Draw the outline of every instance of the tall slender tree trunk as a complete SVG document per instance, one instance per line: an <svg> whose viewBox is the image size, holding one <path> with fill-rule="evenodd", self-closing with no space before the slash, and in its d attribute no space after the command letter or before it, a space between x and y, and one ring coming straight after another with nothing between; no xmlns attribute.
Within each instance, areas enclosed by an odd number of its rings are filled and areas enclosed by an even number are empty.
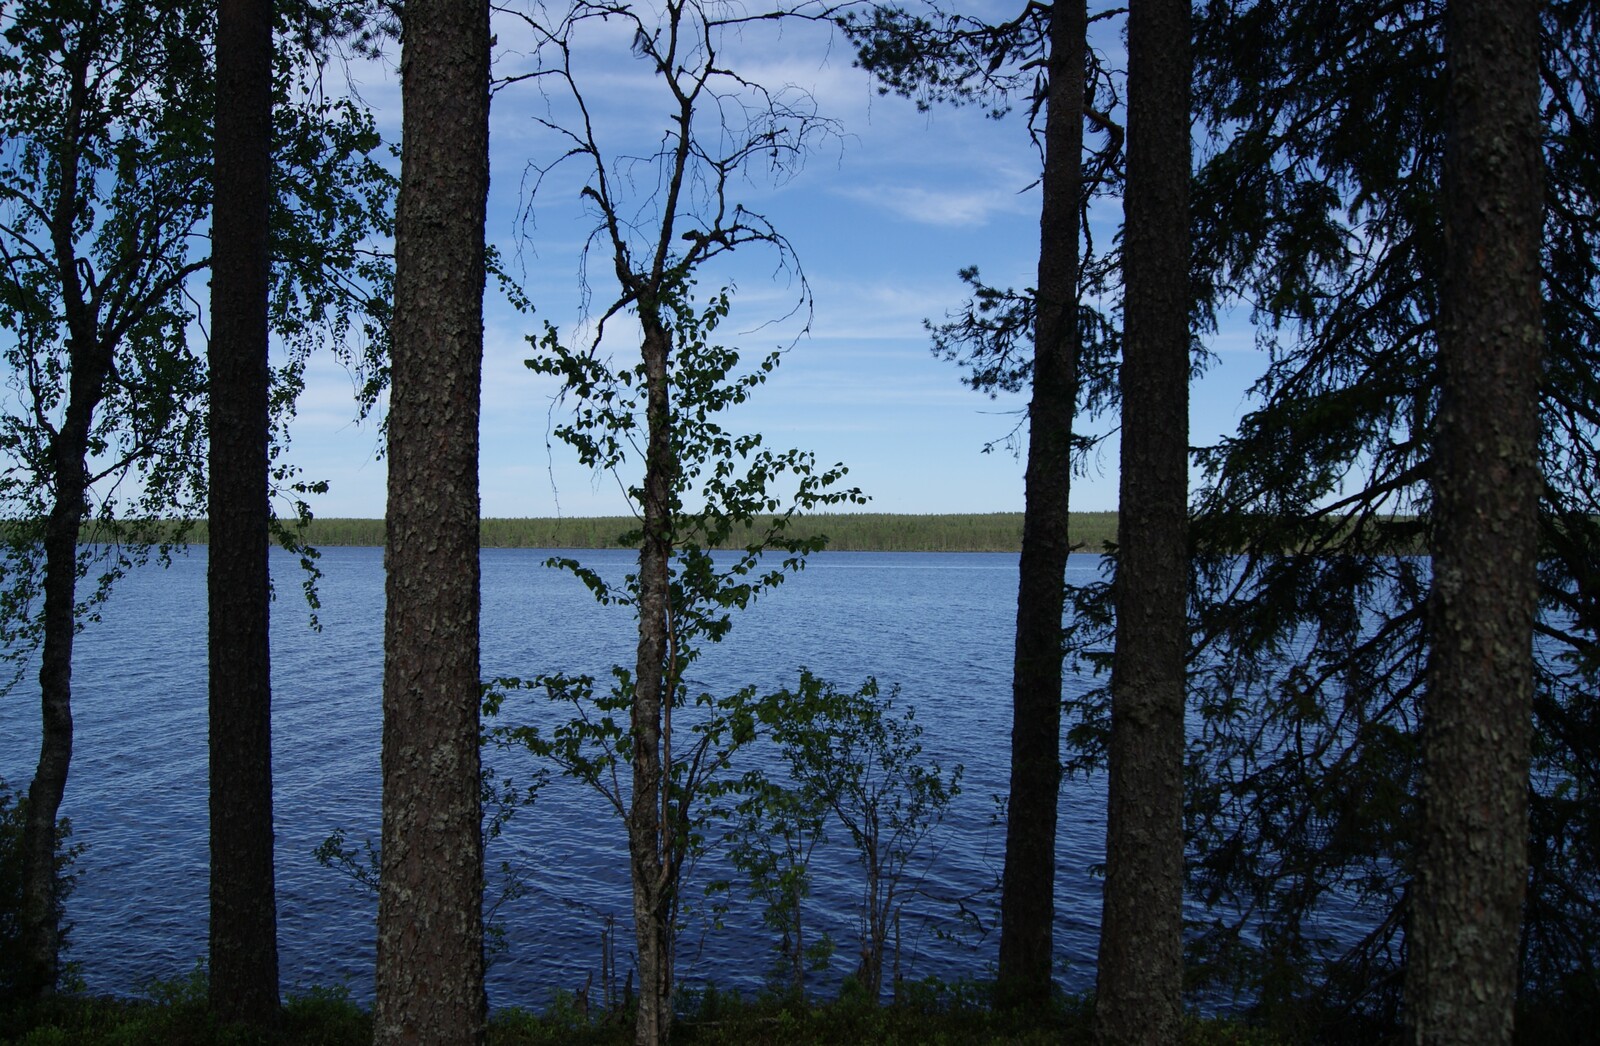
<svg viewBox="0 0 1600 1046"><path fill-rule="evenodd" d="M478 446L485 273L484 229L488 183L489 6L481 0L407 0L402 15L403 154L396 228L396 272L389 425L383 752L383 815L374 1039L379 1043L482 1043L486 1020L482 926L483 861L480 811Z"/></svg>
<svg viewBox="0 0 1600 1046"><path fill-rule="evenodd" d="M1077 304L1080 175L1087 17L1083 0L1057 0L1051 17L1040 252L1035 325L1035 344L1013 683L1012 755L1002 893L997 1002L1003 1006L1038 1006L1048 1001L1052 986L1055 850L1059 782L1064 578L1070 547L1068 528L1072 432L1076 402L1079 343Z"/></svg>
<svg viewBox="0 0 1600 1046"><path fill-rule="evenodd" d="M209 714L211 873L210 987L212 1007L222 1019L264 1027L275 1021L279 1000L273 849L269 640L268 327L272 58L271 0L221 0L218 13L216 118L212 252L209 445Z"/></svg>
<svg viewBox="0 0 1600 1046"><path fill-rule="evenodd" d="M1409 944L1408 997L1411 1039L1419 1043L1509 1043L1518 984L1521 909L1527 880L1526 838L1540 481L1538 391L1543 340L1541 310L1542 161L1539 110L1539 5L1529 0L1451 0L1446 9L1448 92L1443 197L1445 238L1439 351L1443 390L1434 456L1436 532L1430 617L1433 662L1423 721L1424 803L1418 890Z"/></svg>
<svg viewBox="0 0 1600 1046"><path fill-rule="evenodd" d="M671 627L669 573L672 544L672 498L676 466L672 444L668 373L670 336L657 317L649 315L655 303L641 301L640 310L644 325L642 351L646 372L647 447L644 485L637 656L631 721L633 750L633 790L628 819L636 942L640 977L640 991L634 1039L639 1046L666 1044L671 1034L672 932L669 900L675 869L667 832L668 757L663 751L663 715L672 698L673 679L668 666Z"/></svg>
<svg viewBox="0 0 1600 1046"><path fill-rule="evenodd" d="M60 916L56 862L57 821L67 782L72 752L74 727L71 706L71 681L75 627L75 598L77 574L77 544L82 525L85 488L83 464L90 411L69 409L68 420L52 443L57 480L56 499L45 529L44 622L40 673L42 728L40 755L29 791L22 843L23 875L20 933L23 950L22 993L36 998L54 993L59 974Z"/></svg>
<svg viewBox="0 0 1600 1046"><path fill-rule="evenodd" d="M1107 869L1099 957L1096 1014L1097 1038L1104 1043L1177 1043L1181 1037L1183 836L1182 824L1186 633L1187 541L1189 178L1190 7L1179 0L1131 0L1129 20L1128 141L1123 258L1125 292L1119 526L1107 822Z"/></svg>
<svg viewBox="0 0 1600 1046"><path fill-rule="evenodd" d="M42 725L40 756L30 788L22 842L23 882L19 926L23 953L21 992L38 998L54 992L59 974L60 918L56 862L58 813L65 793L73 747L71 681L76 621L77 546L86 509L88 448L94 414L103 398L111 363L111 348L98 337L98 323L77 262L74 235L79 203L80 129L88 102L88 56L82 49L65 55L64 65L71 82L58 161L59 180L48 228L67 324L69 366L68 399L60 428L52 435L49 451L55 491L43 538L45 556L43 630L40 673Z"/></svg>

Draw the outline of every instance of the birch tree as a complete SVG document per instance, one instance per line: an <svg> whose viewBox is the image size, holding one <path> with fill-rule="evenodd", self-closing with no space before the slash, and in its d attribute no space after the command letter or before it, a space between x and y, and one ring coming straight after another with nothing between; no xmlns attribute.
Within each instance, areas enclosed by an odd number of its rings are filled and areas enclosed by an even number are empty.
<svg viewBox="0 0 1600 1046"><path fill-rule="evenodd" d="M205 233L211 203L212 11L185 3L68 5L36 0L7 6L0 57L0 280L0 349L12 398L0 422L0 488L6 555L0 562L0 628L9 661L38 657L43 731L24 834L23 989L34 996L52 991L58 975L60 905L55 882L56 825L72 755L72 652L75 636L122 572L187 533L158 523L159 517L193 519L205 495L206 367L191 343L200 278L210 262ZM274 79L285 131L272 145L284 177L273 197L272 325L287 351L273 372L274 433L281 446L306 354L319 344L378 346L383 261L368 246L386 224L389 177L367 154L379 144L369 118L354 104L306 94L290 70ZM271 477L280 491L296 482L281 461ZM102 544L83 542L91 521Z"/></svg>
<svg viewBox="0 0 1600 1046"><path fill-rule="evenodd" d="M787 570L816 543L786 538L782 532L794 511L860 497L834 488L843 468L818 469L807 454L766 450L759 435L735 437L721 428L719 413L743 400L778 362L770 355L749 375L735 375L738 353L708 340L730 305L725 293L701 304L694 299L695 275L738 248L765 247L786 267L794 261L788 242L767 220L732 197L739 179L766 169L775 179L787 178L831 127L803 91L763 86L741 75L731 57L740 35L781 20L822 17L821 6L757 12L692 0L667 0L662 6L582 0L565 9L522 16L536 43L536 68L512 78L541 88L551 113L537 121L559 147L554 158L529 165L537 195L558 167L578 165L581 198L595 222L584 256L603 259L607 279L588 348L572 348L551 328L539 342L543 356L529 365L562 377L578 403L578 421L563 430L586 464L602 469L639 469L623 481L638 515L638 567L624 592L577 568L601 600L632 606L638 619L633 667L616 669L617 686L609 698L592 694L592 679L554 682L558 700L600 698L604 713L627 711L626 737L575 725L559 755L568 767L601 789L623 818L628 840L640 992L634 1036L641 1045L667 1042L672 1028L673 946L681 877L692 848L688 828L703 785L748 733L754 690L720 702L706 694L711 720L687 745L674 731L674 710L690 700L684 675L699 641L719 639L729 626L728 614L780 579L783 571L757 570L766 547L788 551ZM609 146L582 69L602 33L615 41L618 25L646 79L641 91L667 113L653 153ZM614 368L604 359L605 332L626 314L638 323L638 363ZM711 549L753 525L731 565L713 561ZM793 494L782 497L768 485L793 480ZM590 741L602 746L598 757L582 754ZM627 786L613 775L626 764Z"/></svg>

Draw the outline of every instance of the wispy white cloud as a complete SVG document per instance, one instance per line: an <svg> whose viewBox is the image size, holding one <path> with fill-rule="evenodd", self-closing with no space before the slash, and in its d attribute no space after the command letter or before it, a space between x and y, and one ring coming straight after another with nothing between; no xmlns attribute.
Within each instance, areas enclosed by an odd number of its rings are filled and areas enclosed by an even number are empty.
<svg viewBox="0 0 1600 1046"><path fill-rule="evenodd" d="M955 189L938 189L912 185L882 183L878 184L841 187L833 191L838 195L874 208L905 221L941 227L981 228L997 216L1024 213L1030 205L1028 199L1011 190L989 186Z"/></svg>

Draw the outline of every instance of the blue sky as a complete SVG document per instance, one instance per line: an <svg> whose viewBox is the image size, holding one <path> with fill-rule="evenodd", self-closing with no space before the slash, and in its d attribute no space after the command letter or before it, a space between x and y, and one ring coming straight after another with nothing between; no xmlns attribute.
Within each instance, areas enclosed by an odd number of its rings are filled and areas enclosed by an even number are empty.
<svg viewBox="0 0 1600 1046"><path fill-rule="evenodd" d="M819 143L802 168L777 185L754 174L737 200L768 217L790 239L815 299L808 333L793 320L774 324L796 301L796 284L756 247L702 273L701 290L732 285L735 310L718 335L751 358L790 345L777 373L732 420L740 429L763 432L770 446L809 448L822 463L843 462L875 512L1017 512L1023 505L1022 462L1007 451L982 452L1016 425L1022 397L991 399L962 387L956 367L931 356L924 318L940 319L964 300L958 269L977 264L988 283L1030 287L1038 254L1036 160L1019 113L995 122L976 109L939 108L920 114L909 100L879 96L842 39L811 25L746 36L725 48L726 61L754 81L806 90L840 133ZM492 290L487 304L482 425L481 497L484 516L578 516L627 512L617 477L592 474L548 434L555 383L526 370L527 336L547 319L572 336L582 331L581 251L592 222L578 205L583 173L575 166L548 177L528 212L528 164L551 160L560 147L533 119L552 108L536 86L524 82L496 94L491 123L492 180L488 230L538 311L533 317L517 314ZM326 354L313 360L293 433L292 457L310 477L330 481L330 491L311 500L317 516L382 516L386 480L376 423L354 423L350 377ZM645 152L659 139L667 109L656 82L621 30L596 33L580 57L600 135L618 154ZM1210 343L1220 362L1194 389L1190 442L1208 442L1232 430L1257 363L1249 330L1230 325ZM386 135L398 135L399 91L393 67L376 62L353 69L360 95L375 109ZM1118 491L1114 437L1088 475L1074 481L1073 509L1114 510ZM496 74L527 69L526 38L501 18ZM1097 210L1095 236L1107 243L1119 218L1114 201ZM599 301L607 259L596 254L589 267ZM606 345L621 358L630 348L620 325ZM1103 42L1120 65L1120 45L1113 34Z"/></svg>

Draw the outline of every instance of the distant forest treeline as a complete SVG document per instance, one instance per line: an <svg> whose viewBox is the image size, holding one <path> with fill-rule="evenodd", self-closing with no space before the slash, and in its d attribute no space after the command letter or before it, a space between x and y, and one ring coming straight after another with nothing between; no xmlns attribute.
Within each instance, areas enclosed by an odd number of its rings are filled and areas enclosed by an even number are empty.
<svg viewBox="0 0 1600 1046"><path fill-rule="evenodd" d="M1014 552L1020 548L1022 513L958 514L926 514L851 513L797 518L790 527L793 536L826 535L829 549L864 551L983 551ZM631 516L576 518L488 518L481 521L481 539L483 547L588 549L625 547L619 539L639 525ZM385 542L383 519L321 518L312 520L302 536L312 546L380 546ZM1070 537L1081 550L1098 553L1116 535L1116 512L1091 512L1072 515ZM188 535L190 543L206 543L206 522L198 521ZM91 527L85 536L88 541L105 540L105 532Z"/></svg>
<svg viewBox="0 0 1600 1046"><path fill-rule="evenodd" d="M1017 552L1020 548L1022 513L944 514L841 513L797 517L790 530L796 536L826 535L830 550L933 552ZM596 549L625 547L619 539L638 525L631 516L561 518L489 518L481 520L481 543L488 548ZM384 545L384 520L358 518L314 518L300 536L313 547ZM1368 549L1379 554L1413 555L1426 553L1424 530L1416 517L1398 516L1366 524L1383 548ZM1069 532L1076 551L1098 554L1117 537L1117 512L1073 512ZM1300 534L1286 535L1294 546L1284 551L1317 554L1337 547L1350 522L1338 516L1306 524ZM104 543L115 539L105 523L86 524L84 543ZM206 521L191 523L185 540L198 545L208 542ZM126 539L134 537L126 523L116 525ZM17 527L17 521L3 521L0 526Z"/></svg>

